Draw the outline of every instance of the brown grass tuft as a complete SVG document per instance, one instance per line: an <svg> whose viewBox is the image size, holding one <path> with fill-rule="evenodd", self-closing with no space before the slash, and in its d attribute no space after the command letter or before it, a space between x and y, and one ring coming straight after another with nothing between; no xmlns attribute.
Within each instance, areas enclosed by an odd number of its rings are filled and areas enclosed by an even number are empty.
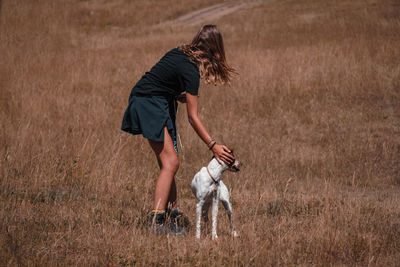
<svg viewBox="0 0 400 267"><path fill-rule="evenodd" d="M202 84L200 91L200 115L209 131L217 140L235 148L235 154L245 164L239 174L225 174L224 180L232 192L234 216L240 237L233 240L229 234L228 222L223 214L219 219L219 243L214 243L208 237L196 242L193 232L181 238L148 235L146 223L158 168L151 150L141 136L133 137L120 131L120 124L132 85L168 50L191 39L198 27L163 23L189 12L222 1L146 1L10 0L0 2L0 157L0 265L47 265L51 266L92 265L289 265L361 265L394 266L400 262L400 69L400 5L394 0L370 1L263 1L258 5L224 17L217 22L224 35L228 61L241 73L230 87L216 87ZM190 221L194 220L195 201L188 186L194 173L210 159L211 155L187 123L184 106L180 106L178 127L184 142L188 176L182 166L178 174L179 205Z"/></svg>

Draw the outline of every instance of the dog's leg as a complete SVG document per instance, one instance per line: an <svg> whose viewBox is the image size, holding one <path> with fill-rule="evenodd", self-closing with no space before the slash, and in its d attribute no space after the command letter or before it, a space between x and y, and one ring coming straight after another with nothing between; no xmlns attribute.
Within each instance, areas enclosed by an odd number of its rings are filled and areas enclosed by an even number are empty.
<svg viewBox="0 0 400 267"><path fill-rule="evenodd" d="M202 216L204 224L204 233L208 234L209 232L209 219L208 215L209 209L211 205L211 199L208 199L208 201L205 201L202 208Z"/></svg>
<svg viewBox="0 0 400 267"><path fill-rule="evenodd" d="M219 198L218 195L218 190L214 190L213 194L212 205L212 239L216 239L218 238L217 233L217 225L218 207L218 202Z"/></svg>
<svg viewBox="0 0 400 267"><path fill-rule="evenodd" d="M196 211L196 238L200 239L201 231L201 220L202 210L204 202L205 201L199 201L197 202Z"/></svg>
<svg viewBox="0 0 400 267"><path fill-rule="evenodd" d="M230 197L229 192L225 184L221 181L220 184L220 199L225 209L226 209L227 213L230 223L231 230L234 237L237 237L238 235L235 228L233 224L232 213L232 208L229 199Z"/></svg>
<svg viewBox="0 0 400 267"><path fill-rule="evenodd" d="M236 228L234 226L232 216L232 210L231 205L229 201L226 201L222 200L222 203L225 208L227 211L228 218L230 222L231 232L232 230L232 235L235 237L239 236L238 235L236 231Z"/></svg>
<svg viewBox="0 0 400 267"><path fill-rule="evenodd" d="M202 209L202 215L204 223L208 223L209 220L208 213L211 202L209 201L205 201L203 206Z"/></svg>

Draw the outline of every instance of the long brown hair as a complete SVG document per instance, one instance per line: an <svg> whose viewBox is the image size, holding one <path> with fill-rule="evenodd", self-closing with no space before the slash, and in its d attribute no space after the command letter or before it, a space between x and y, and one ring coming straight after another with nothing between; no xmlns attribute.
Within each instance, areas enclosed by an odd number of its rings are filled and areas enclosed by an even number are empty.
<svg viewBox="0 0 400 267"><path fill-rule="evenodd" d="M232 74L237 72L233 68L228 65L226 61L223 40L222 36L216 25L204 25L195 36L190 44L180 46L179 49L200 67L199 68L201 77L205 79L206 83L210 83L217 84L218 82L222 84L229 83L231 79Z"/></svg>

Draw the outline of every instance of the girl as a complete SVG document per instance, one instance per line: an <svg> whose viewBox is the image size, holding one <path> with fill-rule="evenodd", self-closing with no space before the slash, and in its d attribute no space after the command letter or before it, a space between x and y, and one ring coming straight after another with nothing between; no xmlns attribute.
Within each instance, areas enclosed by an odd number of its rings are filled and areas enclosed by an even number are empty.
<svg viewBox="0 0 400 267"><path fill-rule="evenodd" d="M133 88L129 98L129 104L125 112L122 123L122 130L132 134L142 134L148 141L154 152L161 170L156 183L153 206L153 210L150 217L152 224L151 228L153 232L162 233L185 234L176 217L181 214L176 210L176 202L177 196L175 176L179 166L179 162L177 154L176 128L175 121L177 104L176 100L187 104L188 121L198 135L213 153L215 157L219 162L223 161L231 165L234 161L234 157L226 146L217 143L210 135L198 117L198 92L200 76L208 83L217 83L224 84L230 81L233 70L226 62L222 36L215 25L205 25L199 31L190 44L181 46L173 49L164 55L158 63L148 72L143 76ZM165 223L169 216L172 223Z"/></svg>

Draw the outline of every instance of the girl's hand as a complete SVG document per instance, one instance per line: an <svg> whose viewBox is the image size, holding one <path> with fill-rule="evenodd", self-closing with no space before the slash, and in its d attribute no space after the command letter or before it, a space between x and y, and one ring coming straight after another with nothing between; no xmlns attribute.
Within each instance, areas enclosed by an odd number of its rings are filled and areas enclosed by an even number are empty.
<svg viewBox="0 0 400 267"><path fill-rule="evenodd" d="M223 145L215 144L213 148L212 147L212 152L213 152L215 157L220 164L222 163L221 160L225 162L227 165L231 165L234 163L235 159L235 158L230 149Z"/></svg>

